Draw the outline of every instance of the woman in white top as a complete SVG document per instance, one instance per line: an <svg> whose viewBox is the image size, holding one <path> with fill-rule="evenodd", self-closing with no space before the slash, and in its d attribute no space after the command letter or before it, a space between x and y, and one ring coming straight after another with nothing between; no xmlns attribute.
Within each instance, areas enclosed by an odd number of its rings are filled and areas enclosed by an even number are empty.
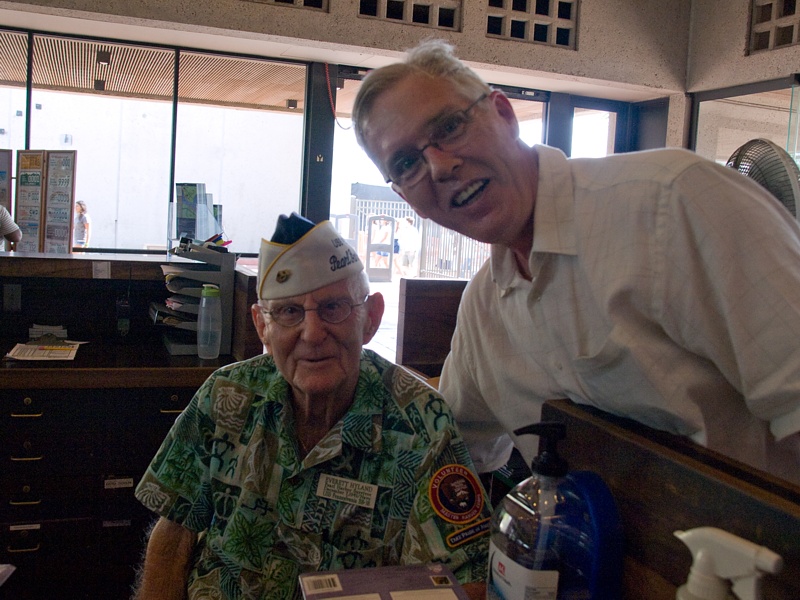
<svg viewBox="0 0 800 600"><path fill-rule="evenodd" d="M85 248L89 246L91 220L88 214L85 201L80 200L75 202L75 209L73 235L73 246Z"/></svg>

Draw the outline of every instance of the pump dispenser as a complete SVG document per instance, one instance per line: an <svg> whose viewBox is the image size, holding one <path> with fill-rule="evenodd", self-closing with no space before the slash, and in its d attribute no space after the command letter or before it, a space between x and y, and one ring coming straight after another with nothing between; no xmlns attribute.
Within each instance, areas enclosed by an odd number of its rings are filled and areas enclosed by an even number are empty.
<svg viewBox="0 0 800 600"><path fill-rule="evenodd" d="M783 567L783 558L769 549L738 537L723 530L711 527L702 527L684 531L675 531L674 535L686 544L694 557L687 583L679 588L676 595L676 600L761 600L761 578L764 573L779 573Z"/></svg>
<svg viewBox="0 0 800 600"><path fill-rule="evenodd" d="M567 463L558 453L556 444L566 436L564 423L542 422L515 430L515 435L534 434L541 436L540 453L531 463L533 475L519 484L506 495L495 510L491 520L490 569L487 597L491 600L514 600L528 598L615 600L621 597L622 553L622 533L616 506L609 490L599 476L587 471L569 472Z"/></svg>

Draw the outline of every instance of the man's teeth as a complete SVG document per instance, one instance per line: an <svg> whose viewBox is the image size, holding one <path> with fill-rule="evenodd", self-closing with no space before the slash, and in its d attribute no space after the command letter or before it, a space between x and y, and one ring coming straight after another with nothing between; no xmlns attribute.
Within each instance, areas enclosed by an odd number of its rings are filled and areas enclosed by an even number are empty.
<svg viewBox="0 0 800 600"><path fill-rule="evenodd" d="M464 190L454 198L453 203L454 206L459 207L464 205L470 201L474 195L478 192L486 185L486 181L481 181L471 185Z"/></svg>

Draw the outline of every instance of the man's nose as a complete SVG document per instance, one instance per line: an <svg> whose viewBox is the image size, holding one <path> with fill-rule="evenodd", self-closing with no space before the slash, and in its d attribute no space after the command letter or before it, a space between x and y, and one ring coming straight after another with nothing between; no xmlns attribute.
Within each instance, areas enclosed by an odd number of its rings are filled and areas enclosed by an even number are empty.
<svg viewBox="0 0 800 600"><path fill-rule="evenodd" d="M430 173L432 181L445 181L449 179L454 175L457 168L461 163L461 159L452 152L430 145L425 149L424 153Z"/></svg>
<svg viewBox="0 0 800 600"><path fill-rule="evenodd" d="M302 329L301 334L302 338L307 341L314 341L323 339L327 334L327 324L319 316L317 310L306 310L303 321L301 324Z"/></svg>

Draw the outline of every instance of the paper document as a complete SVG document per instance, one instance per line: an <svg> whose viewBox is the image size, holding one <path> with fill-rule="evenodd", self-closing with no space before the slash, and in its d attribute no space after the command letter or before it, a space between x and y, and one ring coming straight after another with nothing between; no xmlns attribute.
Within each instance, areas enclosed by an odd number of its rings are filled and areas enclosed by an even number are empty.
<svg viewBox="0 0 800 600"><path fill-rule="evenodd" d="M61 345L45 345L17 344L10 352L6 354L6 358L21 360L74 360L78 347L79 343L68 343Z"/></svg>

